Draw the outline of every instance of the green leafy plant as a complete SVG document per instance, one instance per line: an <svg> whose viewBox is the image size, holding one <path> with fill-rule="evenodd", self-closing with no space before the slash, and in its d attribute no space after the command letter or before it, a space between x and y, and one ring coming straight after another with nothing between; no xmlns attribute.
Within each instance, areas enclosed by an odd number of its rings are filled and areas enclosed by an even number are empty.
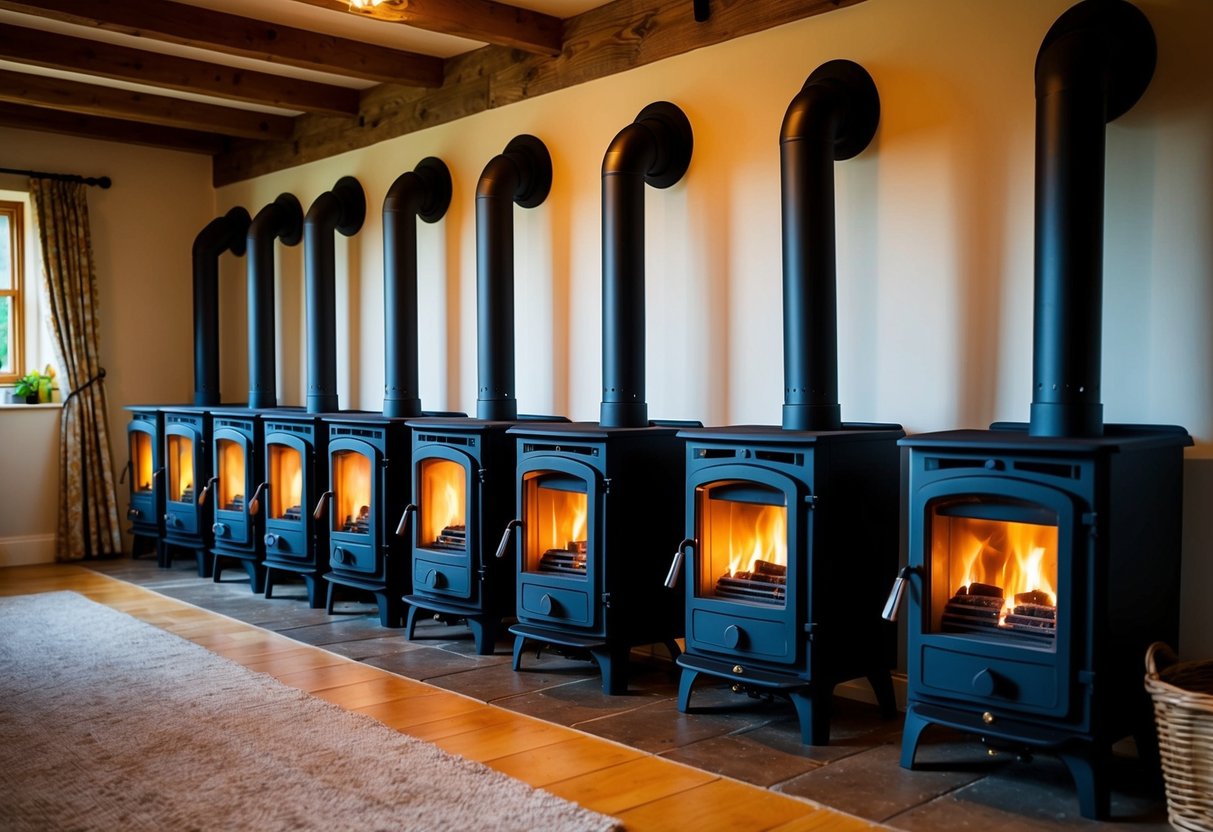
<svg viewBox="0 0 1213 832"><path fill-rule="evenodd" d="M38 396L44 387L47 392L48 396L54 379L54 369L48 364L44 371L40 372L36 370L30 371L18 380L14 387L14 394L19 398L28 398L32 396Z"/></svg>

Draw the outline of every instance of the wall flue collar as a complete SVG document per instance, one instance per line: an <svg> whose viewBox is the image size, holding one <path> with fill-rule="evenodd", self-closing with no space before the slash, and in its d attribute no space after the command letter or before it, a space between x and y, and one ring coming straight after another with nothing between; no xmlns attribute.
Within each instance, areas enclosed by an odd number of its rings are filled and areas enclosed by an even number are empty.
<svg viewBox="0 0 1213 832"><path fill-rule="evenodd" d="M418 380L417 244L416 217L428 223L437 222L446 214L452 195L452 180L447 166L437 157L428 157L421 160L413 170L400 175L388 190L382 207L384 246L385 383L383 413L389 417L416 417L422 414Z"/></svg>
<svg viewBox="0 0 1213 832"><path fill-rule="evenodd" d="M221 401L219 374L219 324L218 257L225 251L230 251L238 257L245 254L245 236L250 224L250 218L246 208L236 207L206 225L195 238L192 251L193 284L195 405L204 406L218 405Z"/></svg>
<svg viewBox="0 0 1213 832"><path fill-rule="evenodd" d="M1093 437L1103 434L1101 394L1102 287L1105 153L1105 124L1130 109L1149 86L1158 53L1153 31L1146 16L1125 0L1084 0L1059 17L1044 38L1035 66L1036 112L1035 273L1033 345L1033 388L1029 432L1032 436Z"/></svg>
<svg viewBox="0 0 1213 832"><path fill-rule="evenodd" d="M263 207L252 220L247 232L248 270L247 284L249 333L249 383L248 406L255 409L276 407L275 265L274 243L276 239L288 246L298 245L302 238L303 214L301 204L293 194L283 192L272 202Z"/></svg>
<svg viewBox="0 0 1213 832"><path fill-rule="evenodd" d="M644 184L666 189L681 180L688 169L693 149L693 130L684 112L673 103L661 101L646 106L633 121L615 136L604 155L602 167L602 340L602 398L599 423L602 427L621 428L647 427L649 423L645 389L645 239Z"/></svg>
<svg viewBox="0 0 1213 832"><path fill-rule="evenodd" d="M310 413L336 412L339 406L336 386L335 231L347 237L358 232L364 223L366 207L365 194L357 179L347 176L338 180L332 190L321 194L311 205L304 219L304 255L308 357L306 410Z"/></svg>
<svg viewBox="0 0 1213 832"><path fill-rule="evenodd" d="M546 199L552 183L552 168L550 154L541 139L523 134L511 140L502 153L490 160L481 174L476 191L478 379L477 417L484 420L511 421L516 419L514 312L514 248L513 205L534 209Z"/></svg>
<svg viewBox="0 0 1213 832"><path fill-rule="evenodd" d="M834 163L854 157L869 145L879 124L880 104L876 85L863 67L849 60L832 60L814 70L787 109L780 132L782 222L785 390L781 424L784 430L839 430L842 423L838 392L837 310Z"/></svg>

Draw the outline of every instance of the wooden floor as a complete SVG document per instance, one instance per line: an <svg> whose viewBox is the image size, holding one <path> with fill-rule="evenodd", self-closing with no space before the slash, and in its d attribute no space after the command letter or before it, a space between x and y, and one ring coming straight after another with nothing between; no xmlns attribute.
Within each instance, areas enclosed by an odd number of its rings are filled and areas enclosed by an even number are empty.
<svg viewBox="0 0 1213 832"><path fill-rule="evenodd" d="M875 824L801 800L735 781L571 729L531 718L337 655L71 564L0 568L0 596L71 590L190 640L251 669L270 674L282 682L351 710L368 714L396 730L427 741L587 807L622 819L627 830L693 829L697 832L761 830L861 830L881 828Z"/></svg>

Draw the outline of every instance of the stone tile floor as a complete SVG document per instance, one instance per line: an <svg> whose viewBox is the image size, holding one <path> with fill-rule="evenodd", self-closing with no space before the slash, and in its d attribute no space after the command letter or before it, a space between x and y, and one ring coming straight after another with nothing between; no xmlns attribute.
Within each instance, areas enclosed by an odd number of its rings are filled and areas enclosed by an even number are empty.
<svg viewBox="0 0 1213 832"><path fill-rule="evenodd" d="M273 600L252 594L243 569L226 569L218 583L197 576L192 558L161 570L151 558L88 562L96 570L195 605L385 669L521 713L568 726L723 775L809 799L896 828L910 830L1062 830L1103 826L1079 817L1071 779L1059 760L1044 755L1024 762L1011 755L990 756L975 739L934 727L926 732L917 757L922 770L908 771L899 767L901 722L881 720L875 706L836 696L830 746L802 746L795 714L787 702L753 699L701 678L691 703L697 712L685 715L676 710L677 672L667 660L634 658L628 695L605 696L595 664L549 653L525 655L520 673L511 669L512 638L506 633L493 656L477 656L468 629L428 619L418 624L416 640L406 642L401 632L380 627L373 600L339 600L333 615L308 608L303 584L275 584ZM1116 829L1169 830L1161 792L1130 755L1116 760L1112 812Z"/></svg>

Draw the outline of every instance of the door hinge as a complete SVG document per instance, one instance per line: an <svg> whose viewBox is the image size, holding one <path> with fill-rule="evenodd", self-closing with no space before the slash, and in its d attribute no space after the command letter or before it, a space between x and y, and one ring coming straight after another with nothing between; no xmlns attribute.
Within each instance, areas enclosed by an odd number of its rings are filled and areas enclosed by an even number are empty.
<svg viewBox="0 0 1213 832"><path fill-rule="evenodd" d="M610 494L611 488L611 478L603 478L603 490L604 494Z"/></svg>
<svg viewBox="0 0 1213 832"><path fill-rule="evenodd" d="M816 625L814 622L808 622L803 625L804 632L807 634L809 640L812 641L814 636L814 633Z"/></svg>
<svg viewBox="0 0 1213 832"><path fill-rule="evenodd" d="M805 496L804 501L809 507L810 509L814 509L816 506L819 498L815 495L810 494Z"/></svg>
<svg viewBox="0 0 1213 832"><path fill-rule="evenodd" d="M485 484L487 476L487 469L483 468L478 468L477 473L478 479L481 484Z"/></svg>
<svg viewBox="0 0 1213 832"><path fill-rule="evenodd" d="M611 594L608 592L602 594L601 599L603 606L610 609L611 603Z"/></svg>

